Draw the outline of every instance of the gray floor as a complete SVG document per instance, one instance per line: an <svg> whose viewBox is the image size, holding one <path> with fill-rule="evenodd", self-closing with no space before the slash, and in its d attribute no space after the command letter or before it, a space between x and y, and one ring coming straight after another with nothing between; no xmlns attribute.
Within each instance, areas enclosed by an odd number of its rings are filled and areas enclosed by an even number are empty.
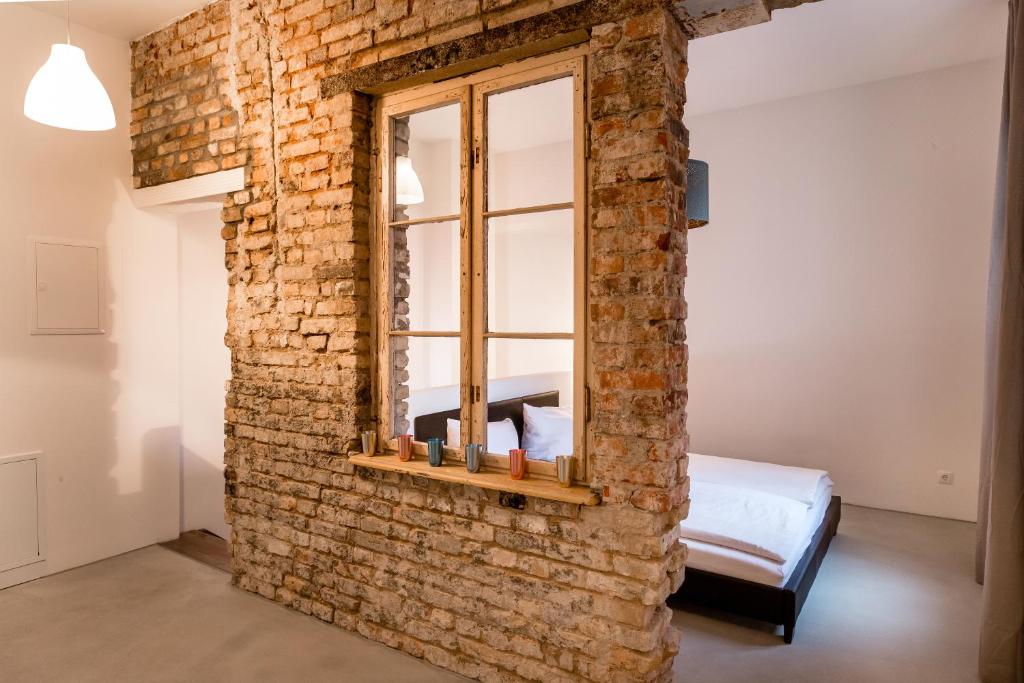
<svg viewBox="0 0 1024 683"><path fill-rule="evenodd" d="M684 630L681 649L675 665L675 681L690 683L774 682L799 683L917 683L965 683L975 681L980 614L981 588L973 580L974 524L848 506L844 506L840 527L797 624L794 644L786 646L774 632L758 624L743 624L677 610L674 623Z"/></svg>
<svg viewBox="0 0 1024 683"><path fill-rule="evenodd" d="M55 681L85 683L189 681L296 682L333 681L383 683L402 681L444 682L465 680L411 657L231 587L226 574L156 545L71 571L0 591L0 682L11 683Z"/></svg>
<svg viewBox="0 0 1024 683"><path fill-rule="evenodd" d="M0 680L12 683L26 681L290 681L407 682L464 680L385 647L230 587L226 574L159 547L151 547L0 592ZM846 506L837 536L798 624L795 643L787 646L766 627L677 611L675 621L684 631L675 680L691 683L766 682L806 683L894 682L962 683L974 680L981 589L971 580L974 525Z"/></svg>

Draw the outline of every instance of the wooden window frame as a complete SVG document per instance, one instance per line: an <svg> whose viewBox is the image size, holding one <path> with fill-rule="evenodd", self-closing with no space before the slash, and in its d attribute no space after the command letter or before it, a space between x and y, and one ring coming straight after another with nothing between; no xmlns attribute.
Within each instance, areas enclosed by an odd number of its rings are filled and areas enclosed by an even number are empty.
<svg viewBox="0 0 1024 683"><path fill-rule="evenodd" d="M573 341L573 439L577 482L589 482L593 472L588 458L587 429L589 414L587 314L587 188L586 62L587 48L583 46L477 72L460 78L411 88L379 97L374 108L374 220L371 243L371 293L376 312L373 333L373 398L380 442L389 450L398 450L394 430L391 338L404 337L460 339L460 414L462 443L485 441L487 418L487 340L493 338L522 339L569 339ZM486 219L573 208L574 234L574 300L572 333L536 333L488 331L485 300L487 248ZM568 76L573 78L573 202L487 211L487 122L486 97ZM393 330L392 259L389 234L393 227L458 220L460 227L460 331ZM460 212L454 215L395 221L391 206L393 119L453 103L460 106ZM556 479L554 463L530 460L530 477ZM498 472L508 470L508 456L488 453L484 459L485 469ZM449 456L462 459L460 449L446 448ZM425 455L426 445L416 442L414 452Z"/></svg>

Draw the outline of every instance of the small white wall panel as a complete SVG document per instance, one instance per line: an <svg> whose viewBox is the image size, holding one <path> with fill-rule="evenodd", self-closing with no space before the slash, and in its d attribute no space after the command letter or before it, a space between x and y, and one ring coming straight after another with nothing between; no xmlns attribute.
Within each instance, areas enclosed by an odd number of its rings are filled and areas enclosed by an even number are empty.
<svg viewBox="0 0 1024 683"><path fill-rule="evenodd" d="M94 244L36 238L30 241L30 305L31 317L30 324L33 334L103 334L103 311L102 248Z"/></svg>
<svg viewBox="0 0 1024 683"><path fill-rule="evenodd" d="M0 459L0 571L42 560L39 527L38 464L37 459L23 459L4 462Z"/></svg>

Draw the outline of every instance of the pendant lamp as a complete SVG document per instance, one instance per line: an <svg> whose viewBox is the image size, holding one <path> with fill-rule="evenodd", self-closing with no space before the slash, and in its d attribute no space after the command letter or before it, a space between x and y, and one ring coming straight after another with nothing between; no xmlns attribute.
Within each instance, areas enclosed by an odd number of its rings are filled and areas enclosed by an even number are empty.
<svg viewBox="0 0 1024 683"><path fill-rule="evenodd" d="M413 167L411 159L406 156L395 156L395 202L399 205L413 205L422 203L424 199L424 192L420 181Z"/></svg>
<svg viewBox="0 0 1024 683"><path fill-rule="evenodd" d="M52 44L49 58L32 79L26 92L23 112L28 118L43 124L59 128L80 131L100 131L115 128L115 115L109 96L101 83L89 66L84 51L70 42L70 0L68 0L67 25L68 38L66 44Z"/></svg>
<svg viewBox="0 0 1024 683"><path fill-rule="evenodd" d="M698 228L709 224L709 166L707 162L691 159L687 161L686 168L687 175L686 208L689 229Z"/></svg>

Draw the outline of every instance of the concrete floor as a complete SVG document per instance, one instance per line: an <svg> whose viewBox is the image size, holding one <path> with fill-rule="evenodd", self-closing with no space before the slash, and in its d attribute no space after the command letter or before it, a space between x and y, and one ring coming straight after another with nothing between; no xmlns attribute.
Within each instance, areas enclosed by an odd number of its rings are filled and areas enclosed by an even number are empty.
<svg viewBox="0 0 1024 683"><path fill-rule="evenodd" d="M53 681L82 683L147 682L294 682L344 681L350 683L445 682L466 680L402 653L231 587L228 574L155 545L84 567L0 591L0 680L4 683L39 683Z"/></svg>
<svg viewBox="0 0 1024 683"><path fill-rule="evenodd" d="M93 682L142 681L272 681L421 682L465 680L415 659L231 587L224 573L159 547L151 547L0 592L0 679L5 683L57 681ZM821 683L917 683L963 683L974 680L981 590L972 580L973 524L845 506L841 526L798 623L795 643L787 646L767 627L676 611L675 623L685 631L675 670L675 681L691 683Z"/></svg>
<svg viewBox="0 0 1024 683"><path fill-rule="evenodd" d="M794 644L787 645L766 625L722 619L722 615L696 614L676 610L674 623L683 630L681 649L675 663L675 681L690 683L776 682L797 683L966 683L977 680L976 668L982 588L973 581L974 524L844 505L842 521L796 626Z"/></svg>

